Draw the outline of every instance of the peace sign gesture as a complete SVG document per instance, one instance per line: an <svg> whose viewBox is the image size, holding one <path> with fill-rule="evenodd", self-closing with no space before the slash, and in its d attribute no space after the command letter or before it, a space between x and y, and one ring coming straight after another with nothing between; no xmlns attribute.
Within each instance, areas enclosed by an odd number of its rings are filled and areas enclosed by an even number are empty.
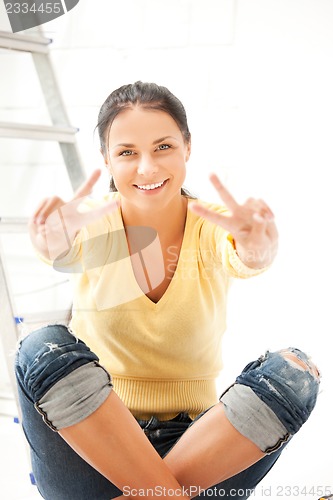
<svg viewBox="0 0 333 500"><path fill-rule="evenodd" d="M276 255L278 243L278 234L274 219L274 215L270 208L263 200L250 198L242 205L238 204L232 195L222 184L216 174L211 174L210 179L229 211L229 215L223 215L206 208L199 203L193 202L189 204L190 209L197 214L214 223L221 226L229 232L233 236L237 252L240 258L248 267L257 268L265 267L271 263Z"/></svg>
<svg viewBox="0 0 333 500"><path fill-rule="evenodd" d="M91 175L80 187L69 202L66 202L57 196L46 198L41 202L31 218L28 225L31 240L34 246L39 253L48 259L53 260L69 249L76 235L81 228L95 221L118 207L117 201L113 200L97 208L83 212L78 209L84 198L90 194L101 174L101 170L97 169Z"/></svg>

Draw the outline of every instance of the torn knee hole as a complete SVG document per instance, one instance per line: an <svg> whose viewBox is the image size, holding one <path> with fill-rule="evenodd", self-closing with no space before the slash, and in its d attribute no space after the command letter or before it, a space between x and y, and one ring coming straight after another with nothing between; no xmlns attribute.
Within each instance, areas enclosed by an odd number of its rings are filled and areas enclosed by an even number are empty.
<svg viewBox="0 0 333 500"><path fill-rule="evenodd" d="M281 351L281 355L290 362L290 364L294 366L295 368L303 370L303 371L307 371L313 375L314 377L318 378L320 377L320 373L318 369L314 363L308 358L306 362L301 359L294 353L290 351L284 350L286 351Z"/></svg>

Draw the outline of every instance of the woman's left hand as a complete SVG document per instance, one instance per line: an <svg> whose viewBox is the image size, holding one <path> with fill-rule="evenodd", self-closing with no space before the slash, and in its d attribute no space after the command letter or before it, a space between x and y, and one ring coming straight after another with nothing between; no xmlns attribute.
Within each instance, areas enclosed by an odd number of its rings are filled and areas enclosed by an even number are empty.
<svg viewBox="0 0 333 500"><path fill-rule="evenodd" d="M272 211L269 207L263 200L250 198L242 205L238 204L231 194L223 185L218 178L216 174L211 174L210 179L227 208L229 213L225 215L220 214L206 208L201 204L194 202L190 202L189 207L192 211L212 222L223 227L232 235L235 243L235 247L240 258L248 267L255 268L262 268L268 266L273 260L276 254L278 245L278 232L274 220L274 215Z"/></svg>

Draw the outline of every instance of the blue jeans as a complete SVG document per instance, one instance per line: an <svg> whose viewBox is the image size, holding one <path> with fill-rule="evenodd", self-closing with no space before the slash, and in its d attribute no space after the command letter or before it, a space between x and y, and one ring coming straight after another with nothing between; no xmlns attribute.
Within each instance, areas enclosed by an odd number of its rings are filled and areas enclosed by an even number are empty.
<svg viewBox="0 0 333 500"><path fill-rule="evenodd" d="M109 500L123 494L119 489L77 455L56 431L83 419L103 402L112 389L111 376L99 365L97 356L81 341L73 336L65 326L52 325L33 332L22 341L18 350L15 364L24 433L30 446L33 471L40 494L47 500ZM268 352L257 360L247 365L234 384L223 393L220 400L230 421L240 432L258 445L266 454L262 459L247 469L198 495L216 498L229 496L237 500L248 498L256 486L276 462L286 444L308 418L316 402L320 378L306 355L297 349L272 353ZM138 420L139 425L160 456L164 457L187 429L203 416L204 412L192 421L185 411L170 421L159 421L154 415L148 420ZM304 367L282 356L283 352L295 354Z"/></svg>

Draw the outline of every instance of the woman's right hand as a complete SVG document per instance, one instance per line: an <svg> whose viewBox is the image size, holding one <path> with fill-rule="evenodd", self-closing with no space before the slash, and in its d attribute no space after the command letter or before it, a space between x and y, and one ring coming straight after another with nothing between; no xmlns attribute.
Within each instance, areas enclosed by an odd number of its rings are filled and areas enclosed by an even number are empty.
<svg viewBox="0 0 333 500"><path fill-rule="evenodd" d="M60 255L68 250L71 246L78 231L83 227L111 212L119 206L118 202L114 200L106 203L102 206L88 211L82 212L78 210L78 206L82 203L83 199L91 193L93 188L101 174L101 170L95 170L92 174L80 187L76 192L71 200L67 202L56 196L43 199L30 219L28 224L30 236L33 245L41 255L50 260L54 260Z"/></svg>

